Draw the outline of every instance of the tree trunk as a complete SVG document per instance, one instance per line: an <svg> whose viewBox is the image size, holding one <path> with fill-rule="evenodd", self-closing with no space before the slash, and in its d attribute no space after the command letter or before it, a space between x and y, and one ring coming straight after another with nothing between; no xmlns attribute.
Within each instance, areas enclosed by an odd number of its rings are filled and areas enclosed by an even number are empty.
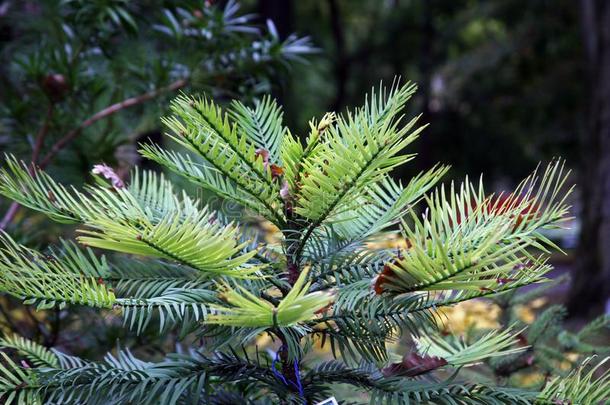
<svg viewBox="0 0 610 405"><path fill-rule="evenodd" d="M329 0L330 20L331 30L335 45L334 54L334 68L336 87L336 95L329 111L339 112L344 106L346 94L346 88L349 76L349 63L346 50L341 10L337 0Z"/></svg>
<svg viewBox="0 0 610 405"><path fill-rule="evenodd" d="M581 231L569 301L570 315L576 317L588 317L602 312L609 294L610 268L610 2L603 0L581 0L582 24L582 32L588 67L589 105L589 117L586 129L583 134L581 148L582 158L579 183L582 194Z"/></svg>
<svg viewBox="0 0 610 405"><path fill-rule="evenodd" d="M258 14L265 20L272 20L282 40L292 33L294 28L294 6L292 0L258 0Z"/></svg>

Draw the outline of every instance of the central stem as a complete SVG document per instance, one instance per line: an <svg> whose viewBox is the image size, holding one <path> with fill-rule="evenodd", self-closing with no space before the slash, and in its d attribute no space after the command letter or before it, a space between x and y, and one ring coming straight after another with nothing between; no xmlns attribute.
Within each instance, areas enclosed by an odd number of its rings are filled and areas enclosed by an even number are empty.
<svg viewBox="0 0 610 405"><path fill-rule="evenodd" d="M302 242L303 230L304 230L302 218L298 218L298 215L289 207L285 210L285 214L287 222L287 229L283 231L285 243L286 243L286 251L285 251L287 262L286 274L288 282L293 286L301 273L300 253L303 249Z"/></svg>
<svg viewBox="0 0 610 405"><path fill-rule="evenodd" d="M280 330L275 332L281 342L281 345L279 351L279 358L282 364L281 369L282 376L284 377L286 383L291 390L300 392L299 393L301 396L300 387L300 376L297 375L297 369L294 362L290 360L288 350L288 345L287 340L284 335ZM290 403L284 401L281 403Z"/></svg>
<svg viewBox="0 0 610 405"><path fill-rule="evenodd" d="M291 286L295 284L300 274L301 270L300 261L297 256L298 252L302 250L301 241L303 228L291 207L288 204L285 210L287 225L287 229L283 231L285 243L285 252L287 261L286 278ZM295 363L289 359L288 344L287 340L284 334L279 330L275 332L281 342L281 346L279 350L279 357L281 361L281 372L288 386L293 390L299 388L299 376L296 375Z"/></svg>

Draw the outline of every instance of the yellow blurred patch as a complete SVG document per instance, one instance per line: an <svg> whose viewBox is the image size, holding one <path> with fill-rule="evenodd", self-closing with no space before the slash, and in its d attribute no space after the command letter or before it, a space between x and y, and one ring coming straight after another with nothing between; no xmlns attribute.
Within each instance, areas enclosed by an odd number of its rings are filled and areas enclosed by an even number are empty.
<svg viewBox="0 0 610 405"><path fill-rule="evenodd" d="M282 234L279 228L269 221L265 220L261 220L258 224L262 232L265 236L265 242L269 244L277 244L281 242L281 238Z"/></svg>
<svg viewBox="0 0 610 405"><path fill-rule="evenodd" d="M500 324L498 320L501 313L499 306L488 301L475 299L473 300L462 302L451 307L447 307L439 309L444 329L447 333L458 334L464 333L470 329L492 329L499 328Z"/></svg>
<svg viewBox="0 0 610 405"><path fill-rule="evenodd" d="M538 372L530 372L526 373L518 373L512 377L514 384L520 387L536 387L544 382L545 378L543 374Z"/></svg>
<svg viewBox="0 0 610 405"><path fill-rule="evenodd" d="M528 324L533 323L537 316L537 310L543 307L547 302L547 298L539 298L532 301L525 305L519 305L515 306L515 311L518 318L522 321Z"/></svg>
<svg viewBox="0 0 610 405"><path fill-rule="evenodd" d="M371 241L366 244L367 248L372 249L398 249L403 250L407 249L410 245L407 240L403 238L399 235L394 233L387 233Z"/></svg>

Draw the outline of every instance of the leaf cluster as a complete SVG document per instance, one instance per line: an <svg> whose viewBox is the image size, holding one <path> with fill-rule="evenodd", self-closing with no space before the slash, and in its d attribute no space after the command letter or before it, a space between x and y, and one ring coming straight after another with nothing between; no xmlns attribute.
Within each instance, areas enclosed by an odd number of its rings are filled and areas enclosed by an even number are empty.
<svg viewBox="0 0 610 405"><path fill-rule="evenodd" d="M177 153L152 144L141 145L142 154L225 200L243 207L243 216L231 222L156 173L133 171L130 183L100 181L83 189L61 185L42 170L32 170L12 157L0 172L0 193L59 221L78 223L81 248L67 242L46 257L3 234L0 261L0 286L6 292L43 307L70 304L112 308L123 315L126 325L140 334L155 318L162 332L179 327L182 336L194 331L206 344L150 362L136 358L127 350L118 350L98 363L54 352L55 359L32 343L12 338L3 344L35 360L36 367L24 369L6 357L1 392L5 397L29 396L50 403L209 403L226 401L308 403L325 399L335 383L349 384L368 395L372 403L530 403L547 399L597 398L608 390L607 374L595 380L588 374L582 383L576 373L537 392L462 381L462 369L492 358L514 355L523 351L513 330L495 331L468 342L439 335L439 308L474 298L492 296L545 280L550 251L557 248L542 231L562 224L567 215L564 163L556 161L526 178L514 191L500 195L487 194L482 185L466 181L430 191L447 169L439 165L414 177L405 186L389 177L390 170L415 158L408 147L421 133L417 118L404 120L401 110L416 88L396 82L388 89L373 90L360 108L341 114L331 113L312 123L304 142L283 126L281 108L267 97L251 108L236 102L225 110L206 97L179 96L172 104L170 116L163 118L169 137L187 150ZM271 223L277 230L275 239L250 238L249 216ZM393 363L390 346L407 332L415 343L400 363ZM310 357L314 345L329 346L334 360L316 365ZM243 348L263 335L274 343L268 354ZM391 235L402 238L406 245L398 250L379 246L378 241ZM110 264L97 250L124 254Z"/></svg>

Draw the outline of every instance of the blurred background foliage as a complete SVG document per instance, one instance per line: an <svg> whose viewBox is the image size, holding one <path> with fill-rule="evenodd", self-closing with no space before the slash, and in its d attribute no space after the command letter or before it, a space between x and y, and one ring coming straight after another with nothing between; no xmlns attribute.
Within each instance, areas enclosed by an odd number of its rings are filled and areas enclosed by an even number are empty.
<svg viewBox="0 0 610 405"><path fill-rule="evenodd" d="M327 109L336 110L359 103L360 95L381 79L389 82L396 74L418 83L419 89L411 113L423 113L425 121L431 123L419 146L419 165L425 167L437 161L451 163L454 175L485 173L496 178L502 176L521 177L539 161L559 154L574 159L577 134L581 130L586 87L582 77L584 72L578 12L573 1L509 0L483 1L460 0L456 1L400 1L330 0L293 3L292 9L283 2L293 24L285 28L310 34L323 53L319 61L309 66L296 66L291 86L284 96L291 120L302 127L310 115L318 116Z"/></svg>
<svg viewBox="0 0 610 405"><path fill-rule="evenodd" d="M608 317L597 318L594 337L580 335L585 321L603 313L608 294L610 259L605 239L596 238L610 228L610 214L605 227L591 229L602 210L605 188L610 199L610 181L603 185L603 148L592 156L591 138L610 136L610 126L591 127L597 110L591 107L599 71L610 71L610 66L600 67L584 50L588 36L596 41L597 51L610 55L610 40L600 27L610 23L610 9L603 1L541 0L309 0L178 1L174 0L52 0L30 1L0 0L0 150L45 167L56 178L75 185L83 184L93 164L105 161L124 175L140 161L135 151L137 142L150 138L160 143L160 121L170 98L181 92L210 94L219 101L237 98L247 102L269 91L285 106L287 125L305 132L309 118L362 103L360 97L381 80L390 83L396 75L419 84L419 90L407 114L422 113L422 120L431 124L415 147L420 157L399 175L405 178L439 161L453 165L448 179L482 174L500 190L529 173L537 163L561 155L577 173L585 201L575 200L574 230L559 235L569 255L558 262L558 275L577 269L571 295L565 282L556 284L537 295L498 298L497 302L468 304L447 312L447 326L467 337L501 325L534 323L557 333L535 336L536 346L514 362L524 368L508 369L502 364L489 364L479 371L488 378L514 378L535 368L536 378L569 366L564 362L579 356L606 350L598 341L608 336ZM93 357L111 346L117 338L128 347L133 336L125 336L119 320L110 313L102 318L85 310L33 312L4 297L0 306L0 325L5 333L14 331L48 345L63 346L68 352ZM0 225L32 246L43 247L58 236L72 231L0 200ZM161 342L150 334L137 337L137 345L153 352L171 349L175 335ZM584 232L592 238L575 250L583 217ZM593 20L587 22L587 7L593 7ZM570 311L559 305L571 297ZM472 326L468 320L474 317L483 323ZM524 333L524 342L535 340Z"/></svg>

